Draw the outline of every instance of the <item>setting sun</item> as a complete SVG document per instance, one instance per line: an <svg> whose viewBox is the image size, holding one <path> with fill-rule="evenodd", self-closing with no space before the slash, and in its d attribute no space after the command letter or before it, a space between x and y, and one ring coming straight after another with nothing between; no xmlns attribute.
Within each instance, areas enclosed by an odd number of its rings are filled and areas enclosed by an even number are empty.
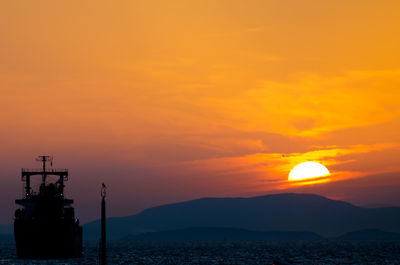
<svg viewBox="0 0 400 265"><path fill-rule="evenodd" d="M307 180L313 178L318 178L322 177L327 176L330 174L329 170L324 166L322 164L315 162L310 161L299 164L292 169L289 175L289 181L294 181Z"/></svg>

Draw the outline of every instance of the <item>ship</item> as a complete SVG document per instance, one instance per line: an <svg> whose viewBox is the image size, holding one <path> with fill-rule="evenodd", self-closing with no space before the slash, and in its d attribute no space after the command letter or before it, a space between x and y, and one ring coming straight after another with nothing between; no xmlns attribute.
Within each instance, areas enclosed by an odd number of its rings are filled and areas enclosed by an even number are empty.
<svg viewBox="0 0 400 265"><path fill-rule="evenodd" d="M52 164L53 158L50 156L39 156L36 160L42 163L41 169L22 169L21 176L23 182L25 182L23 198L15 200L16 204L22 206L15 211L14 228L14 235L16 246L17 257L23 259L56 259L77 258L82 256L82 227L79 223L79 220L75 218L74 208L72 206L73 200L64 197L64 184L68 179L68 169L53 169ZM41 177L38 182L39 186L38 190L33 190L31 186L32 177L37 177ZM49 162L51 168L45 168Z"/></svg>

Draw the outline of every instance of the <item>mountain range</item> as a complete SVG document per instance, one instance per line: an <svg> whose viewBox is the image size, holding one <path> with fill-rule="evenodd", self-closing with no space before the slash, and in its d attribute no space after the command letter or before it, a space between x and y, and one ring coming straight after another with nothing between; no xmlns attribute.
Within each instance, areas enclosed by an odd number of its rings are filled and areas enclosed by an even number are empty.
<svg viewBox="0 0 400 265"><path fill-rule="evenodd" d="M154 232L149 232L136 235L130 235L122 239L125 240L145 241L170 240L208 240L206 241L223 240L311 240L322 239L322 237L314 233L305 231L271 231L265 232L253 231L244 229L230 228L199 227L193 227L191 228Z"/></svg>
<svg viewBox="0 0 400 265"><path fill-rule="evenodd" d="M222 228L250 230L259 232L276 231L296 232L307 231L326 237L337 237L353 231L369 229L375 229L400 233L400 207L372 208L359 207L343 201L333 200L315 194L278 194L246 198L206 198L159 206L147 209L137 214L125 217L113 217L107 219L107 230L108 238L113 239L123 238L128 236L132 237L149 232L164 232L174 230L177 235L184 229L203 228ZM84 225L84 239L98 239L101 221L97 220ZM162 237L162 233L157 235Z"/></svg>

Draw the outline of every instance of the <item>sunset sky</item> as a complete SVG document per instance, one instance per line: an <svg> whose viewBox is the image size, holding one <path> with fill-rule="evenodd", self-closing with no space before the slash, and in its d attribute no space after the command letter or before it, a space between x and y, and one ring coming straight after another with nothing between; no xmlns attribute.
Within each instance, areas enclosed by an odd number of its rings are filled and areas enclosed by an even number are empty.
<svg viewBox="0 0 400 265"><path fill-rule="evenodd" d="M287 192L301 192L314 193L364 206L400 206L400 0L370 1L245 0L93 1L14 1L0 0L0 180L0 223L11 223L15 207L14 200L22 196L21 168L41 166L34 160L37 155L54 155L54 167L68 168L70 173L66 194L75 200L77 215L83 223L98 218L101 181L108 186L108 215L113 216L130 215L151 206L202 197L251 196ZM326 166L332 172L328 182L310 185L288 183L288 174L295 165L306 161L316 161Z"/></svg>

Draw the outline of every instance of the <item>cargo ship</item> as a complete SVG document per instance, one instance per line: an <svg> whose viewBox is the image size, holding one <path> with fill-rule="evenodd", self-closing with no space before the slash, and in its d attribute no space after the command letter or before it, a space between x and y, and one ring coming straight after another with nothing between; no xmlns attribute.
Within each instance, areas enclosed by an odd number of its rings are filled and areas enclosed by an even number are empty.
<svg viewBox="0 0 400 265"><path fill-rule="evenodd" d="M17 253L17 258L28 259L54 259L77 258L82 256L82 227L79 222L75 217L73 205L73 200L64 197L64 184L68 179L68 169L52 169L52 157L48 156L40 156L36 160L42 163L41 169L22 169L21 175L23 183L25 182L23 198L15 201L21 207L15 211L14 230L14 235ZM31 186L32 177L36 177L40 175L38 191L33 190ZM45 167L50 163L50 168Z"/></svg>

